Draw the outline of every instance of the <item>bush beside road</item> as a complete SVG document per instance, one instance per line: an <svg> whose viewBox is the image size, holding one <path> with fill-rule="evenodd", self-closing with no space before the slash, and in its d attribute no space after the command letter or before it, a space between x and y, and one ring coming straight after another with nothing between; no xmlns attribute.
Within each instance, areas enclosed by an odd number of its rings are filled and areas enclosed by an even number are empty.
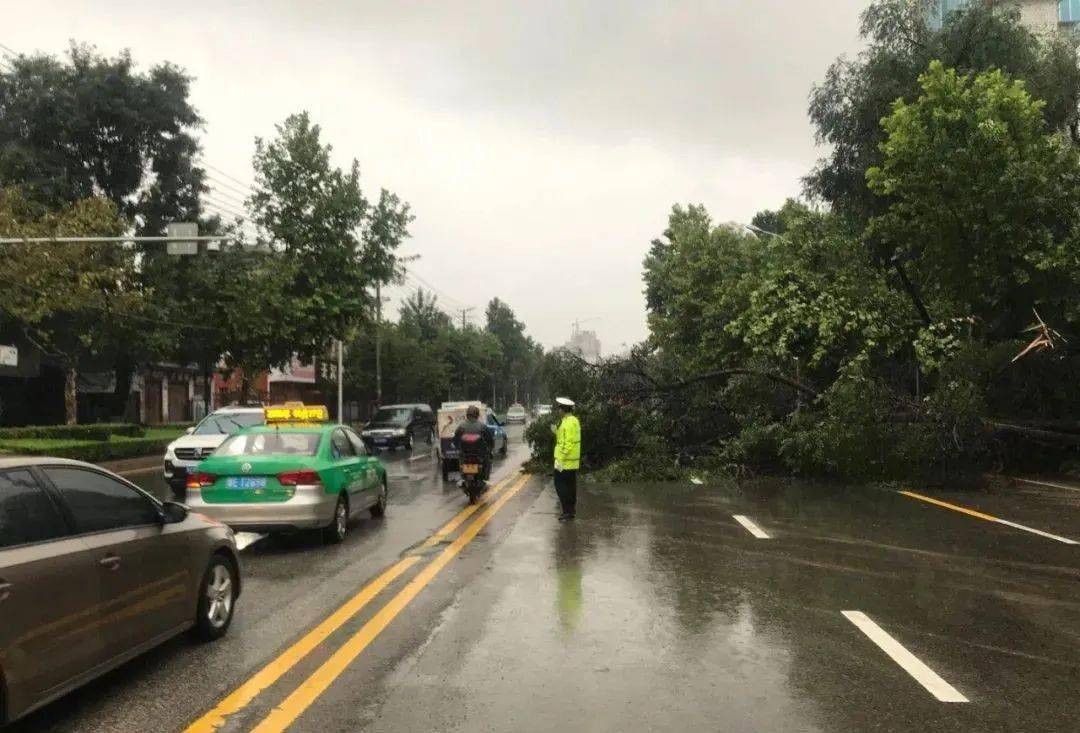
<svg viewBox="0 0 1080 733"><path fill-rule="evenodd" d="M79 434L76 428L107 428L111 426L88 425L84 426L49 426L11 429L14 431L32 431L24 437L9 437L10 431L0 431L0 454L33 455L45 455L94 462L108 461L163 454L168 444L184 433L186 425L166 426L147 429L137 425L138 432L128 430L128 425L117 431L86 432L86 435L102 435L99 439L84 437L71 437Z"/></svg>

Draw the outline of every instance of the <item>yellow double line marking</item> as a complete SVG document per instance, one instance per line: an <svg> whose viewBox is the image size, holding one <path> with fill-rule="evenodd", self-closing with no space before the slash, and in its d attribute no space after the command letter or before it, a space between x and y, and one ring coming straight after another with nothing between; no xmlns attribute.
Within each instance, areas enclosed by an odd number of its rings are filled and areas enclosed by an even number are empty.
<svg viewBox="0 0 1080 733"><path fill-rule="evenodd" d="M487 524L498 510L518 492L528 480L528 476L523 476L495 502L484 510L482 514L455 540L400 591L370 620L359 630L302 684L253 729L253 733L267 733L283 731L313 703L348 666L435 577Z"/></svg>
<svg viewBox="0 0 1080 733"><path fill-rule="evenodd" d="M420 561L420 556L412 555L401 560L386 570L328 617L223 699L216 706L186 728L184 733L211 733L224 725L228 717L242 710L263 691L271 686L326 639L360 611L395 580ZM420 578L453 549L457 547L416 591L417 592L490 521L491 516L526 483L528 477L522 477L510 490L493 505L430 565L385 607L380 611L380 615ZM486 504L467 506L423 544L420 549L435 546ZM500 491L512 480L510 476L488 490L488 500ZM259 730L274 730L266 727L269 718L259 725ZM292 720L316 698L312 699L289 720ZM373 623L369 622L360 630L359 635ZM400 608L386 620L388 624ZM331 677L322 689L330 685ZM361 647L349 660L359 654Z"/></svg>

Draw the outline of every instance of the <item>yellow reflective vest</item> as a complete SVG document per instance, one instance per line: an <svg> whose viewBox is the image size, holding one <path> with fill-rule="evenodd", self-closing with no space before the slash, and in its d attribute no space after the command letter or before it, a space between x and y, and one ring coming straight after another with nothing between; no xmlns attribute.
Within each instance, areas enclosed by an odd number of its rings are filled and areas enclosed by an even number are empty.
<svg viewBox="0 0 1080 733"><path fill-rule="evenodd" d="M556 433L556 442L554 452L554 460L560 464L563 470L577 470L580 466L581 438L581 430L578 418L572 414L568 414L560 421Z"/></svg>

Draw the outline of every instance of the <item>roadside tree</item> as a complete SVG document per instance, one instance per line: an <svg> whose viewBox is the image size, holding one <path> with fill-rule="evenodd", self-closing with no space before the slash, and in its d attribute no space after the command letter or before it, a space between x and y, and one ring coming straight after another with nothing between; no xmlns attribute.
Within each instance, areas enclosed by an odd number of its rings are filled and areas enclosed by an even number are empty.
<svg viewBox="0 0 1080 733"><path fill-rule="evenodd" d="M80 366L86 359L106 357L122 346L118 337L131 322L146 319L144 295L138 287L134 249L114 244L88 243L26 244L5 245L0 253L0 308L21 325L27 338L45 354L62 364L65 374L64 403L67 424L77 422L77 383ZM0 237L96 236L117 236L127 228L113 203L103 198L82 199L55 211L25 199L16 187L0 191Z"/></svg>
<svg viewBox="0 0 1080 733"><path fill-rule="evenodd" d="M868 46L854 60L838 59L829 69L823 82L811 91L809 111L819 142L828 145L830 152L805 179L808 194L831 205L834 210L862 222L887 210L890 200L866 189L866 169L880 165L883 157L880 145L887 135L880 123L897 99L912 101L919 95L919 78L935 59L963 75L997 69L1026 82L1029 92L1046 103L1040 110L1049 129L1067 131L1074 142L1078 137L1078 116L1080 112L1080 73L1075 42L1065 33L1037 34L1021 23L1019 6L1011 0L973 1L950 13L938 31L927 24L928 1L876 0L861 15L861 35Z"/></svg>

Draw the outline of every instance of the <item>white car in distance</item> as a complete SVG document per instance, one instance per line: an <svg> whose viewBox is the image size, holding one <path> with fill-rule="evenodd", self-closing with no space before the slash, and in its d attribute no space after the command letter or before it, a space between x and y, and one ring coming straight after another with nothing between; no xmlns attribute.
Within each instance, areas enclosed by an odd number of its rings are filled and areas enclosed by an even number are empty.
<svg viewBox="0 0 1080 733"><path fill-rule="evenodd" d="M231 435L244 428L264 424L265 420L263 407L227 407L215 411L206 417L167 447L164 459L164 480L178 497L184 495L187 477L201 461L208 457Z"/></svg>

